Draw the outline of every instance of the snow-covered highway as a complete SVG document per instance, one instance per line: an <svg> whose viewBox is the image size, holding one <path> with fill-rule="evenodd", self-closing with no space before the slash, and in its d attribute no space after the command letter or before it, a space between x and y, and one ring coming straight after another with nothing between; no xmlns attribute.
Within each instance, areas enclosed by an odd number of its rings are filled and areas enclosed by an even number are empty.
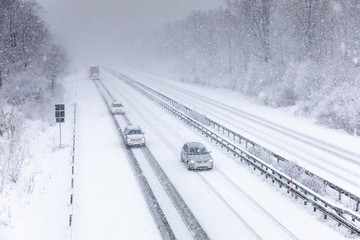
<svg viewBox="0 0 360 240"><path fill-rule="evenodd" d="M149 74L131 70L121 70L135 79L188 106L223 124L236 132L238 132L259 144L287 159L291 160L299 165L323 178L336 184L356 195L360 196L360 189L359 185L360 177L360 152L358 147L360 143L359 139L349 136L317 126L308 122L292 118L275 109L273 114L267 109L253 104L231 101L218 94L210 93L196 86L183 84Z"/></svg>
<svg viewBox="0 0 360 240"><path fill-rule="evenodd" d="M205 140L168 114L127 85L109 74L104 73L101 80L113 95L126 106L126 114L133 123L138 124L145 130L148 146L160 164L208 234L211 239L235 239L248 234L250 238L274 239L272 238L284 239L305 238L310 239L319 234L323 235L324 231L329 233L333 231L324 224L318 221L311 212L304 210L300 202L291 200L288 196L276 191L275 187L268 183L263 181L250 171L237 163L236 161L208 143L214 157L216 166L215 171L203 172L188 172L179 159L180 148L185 141L193 140L204 142ZM244 213L243 209L253 209L250 213ZM201 178L207 179L211 184L204 183ZM225 174L218 174L220 170ZM215 189L218 194L213 194ZM225 180L225 177L232 180Z"/></svg>

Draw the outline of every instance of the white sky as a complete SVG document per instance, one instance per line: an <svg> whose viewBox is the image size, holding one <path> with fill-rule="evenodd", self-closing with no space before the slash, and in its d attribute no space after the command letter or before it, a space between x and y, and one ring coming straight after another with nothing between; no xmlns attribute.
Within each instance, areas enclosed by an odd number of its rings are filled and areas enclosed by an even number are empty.
<svg viewBox="0 0 360 240"><path fill-rule="evenodd" d="M171 20L183 18L192 10L202 9L204 10L217 8L223 4L223 0L37 0L45 9L44 17L50 26L53 32L60 37L61 41L65 44L75 61L87 64L94 64L98 61L103 62L111 59L116 61L122 54L123 49L127 49L122 45L135 34L147 30L163 25Z"/></svg>

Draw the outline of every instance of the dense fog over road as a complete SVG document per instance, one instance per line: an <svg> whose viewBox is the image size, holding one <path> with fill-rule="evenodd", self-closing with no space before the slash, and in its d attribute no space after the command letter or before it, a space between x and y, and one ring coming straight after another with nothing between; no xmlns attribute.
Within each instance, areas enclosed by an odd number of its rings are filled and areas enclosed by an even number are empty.
<svg viewBox="0 0 360 240"><path fill-rule="evenodd" d="M128 48L127 44L136 41L136 35L140 35L144 32L161 26L172 20L180 19L186 16L193 10L204 10L217 8L224 2L221 0L136 0L109 0L105 1L91 0L64 0L60 1L54 0L37 0L45 9L44 17L54 33L59 35L71 54L75 61L90 64L94 62L97 63L101 60L103 62L120 61L124 59L124 54Z"/></svg>

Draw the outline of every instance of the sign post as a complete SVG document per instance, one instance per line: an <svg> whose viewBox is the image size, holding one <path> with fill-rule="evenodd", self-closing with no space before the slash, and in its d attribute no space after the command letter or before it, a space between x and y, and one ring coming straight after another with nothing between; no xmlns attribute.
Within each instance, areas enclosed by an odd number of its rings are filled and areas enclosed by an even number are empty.
<svg viewBox="0 0 360 240"><path fill-rule="evenodd" d="M61 123L64 122L65 122L65 105L63 104L55 104L55 114L56 122L59 123L60 133L60 149L61 147Z"/></svg>

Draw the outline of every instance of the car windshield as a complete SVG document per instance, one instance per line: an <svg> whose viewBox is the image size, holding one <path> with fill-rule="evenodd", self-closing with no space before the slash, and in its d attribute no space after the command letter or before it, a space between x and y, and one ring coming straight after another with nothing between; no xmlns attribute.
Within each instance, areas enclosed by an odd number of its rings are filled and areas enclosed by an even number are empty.
<svg viewBox="0 0 360 240"><path fill-rule="evenodd" d="M122 107L122 104L112 104L113 107Z"/></svg>
<svg viewBox="0 0 360 240"><path fill-rule="evenodd" d="M142 134L141 130L137 129L133 129L128 131L128 135L131 135Z"/></svg>
<svg viewBox="0 0 360 240"><path fill-rule="evenodd" d="M205 147L192 147L190 148L189 149L189 155L204 155L209 154L209 153Z"/></svg>

